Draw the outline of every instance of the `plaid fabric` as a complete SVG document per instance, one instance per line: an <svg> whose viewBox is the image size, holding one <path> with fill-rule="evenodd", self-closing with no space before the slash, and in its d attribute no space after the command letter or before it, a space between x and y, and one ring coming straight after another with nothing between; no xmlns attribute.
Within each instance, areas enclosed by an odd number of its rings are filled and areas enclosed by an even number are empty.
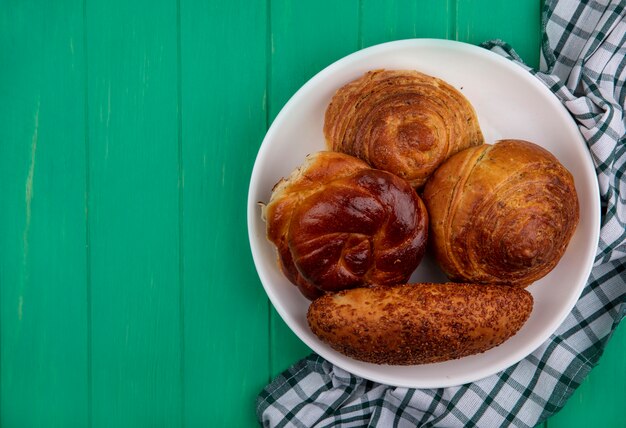
<svg viewBox="0 0 626 428"><path fill-rule="evenodd" d="M354 376L315 355L302 360L280 375L260 393L257 402L257 417L266 427L359 427L368 426L413 427L483 427L506 426L532 427L543 421L560 409L597 362L611 334L626 313L626 142L624 117L626 90L626 6L623 1L587 1L563 0L546 2L543 12L543 41L540 71L530 70L508 45L500 41L488 42L484 46L510 58L533 73L553 91L575 118L591 152L597 171L603 207L601 238L595 264L588 283L574 309L551 338L524 360L500 373L470 384L442 389L407 389L378 384Z"/></svg>

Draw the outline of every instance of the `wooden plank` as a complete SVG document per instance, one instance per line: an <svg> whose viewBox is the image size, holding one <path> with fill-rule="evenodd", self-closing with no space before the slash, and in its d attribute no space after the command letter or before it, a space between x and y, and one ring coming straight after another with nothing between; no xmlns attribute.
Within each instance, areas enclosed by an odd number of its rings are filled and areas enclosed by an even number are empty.
<svg viewBox="0 0 626 428"><path fill-rule="evenodd" d="M626 398L626 360L624 353L626 346L626 327L620 325L609 342L598 364L579 388L575 392L564 407L559 413L548 420L547 425L551 428L559 428L563 427L572 428L595 426L600 427L624 427L624 405Z"/></svg>
<svg viewBox="0 0 626 428"><path fill-rule="evenodd" d="M179 275L179 191L177 21L176 1L169 0L144 1L88 0L86 12L88 60L88 135L90 146L89 172L90 176L89 208L92 292L92 327L93 427L179 426L182 421L181 321Z"/></svg>
<svg viewBox="0 0 626 428"><path fill-rule="evenodd" d="M265 3L244 1L214 2L183 0L181 5L182 115L182 155L184 175L183 198L184 310L185 426L253 426L256 420L253 404L257 395L269 379L268 301L256 273L249 248L245 210L250 172L266 128L265 104L267 25Z"/></svg>
<svg viewBox="0 0 626 428"><path fill-rule="evenodd" d="M382 3L374 0L364 0L361 13L362 43L364 47L389 41L412 38L450 38L450 26L454 24L455 14L450 12L451 0L434 2L430 0L395 0Z"/></svg>
<svg viewBox="0 0 626 428"><path fill-rule="evenodd" d="M500 39L511 45L528 65L538 68L541 36L540 18L541 10L541 0L527 0L496 2L488 0L451 0L455 5L457 18L456 33L452 38L474 44L479 44L488 40Z"/></svg>
<svg viewBox="0 0 626 428"><path fill-rule="evenodd" d="M0 427L57 427L88 426L87 289L86 285L85 218L84 63L82 1L69 1L63 6L52 3L43 8L39 2L8 2L0 3L0 100L0 194L3 202L0 214Z"/></svg>
<svg viewBox="0 0 626 428"><path fill-rule="evenodd" d="M358 33L359 11L358 2L325 0L314 2L302 2L285 0L271 1L270 22L271 42L269 97L269 121L273 119L290 97L296 92L298 88L319 71L336 60L358 49L359 44ZM311 352L290 330L273 309L271 315L271 372L274 376Z"/></svg>

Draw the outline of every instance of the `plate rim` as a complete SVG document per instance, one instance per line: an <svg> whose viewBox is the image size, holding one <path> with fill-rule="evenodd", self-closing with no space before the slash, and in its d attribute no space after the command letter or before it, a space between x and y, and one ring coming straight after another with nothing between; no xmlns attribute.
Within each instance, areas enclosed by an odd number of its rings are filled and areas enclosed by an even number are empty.
<svg viewBox="0 0 626 428"><path fill-rule="evenodd" d="M381 43L351 53L333 62L315 74L302 85L298 89L283 106L270 125L258 150L250 177L247 202L247 224L249 241L255 267L261 283L273 307L296 336L306 345L331 363L357 376L391 386L413 388L440 388L460 385L486 378L518 363L539 348L558 328L571 312L587 283L594 261L600 234L600 196L597 176L589 150L575 121L553 92L531 73L512 61L487 49L472 44L452 40L431 38L412 38ZM436 383L416 383L409 380L389 381L382 376L373 376L345 367L335 358L339 355L335 350L317 349L317 343L297 331L288 321L292 317L278 301L275 290L267 287L268 280L258 268L260 261L255 249L257 238L254 233L254 217L259 217L258 201L254 200L254 183L258 182L257 178L261 172L258 161L269 148L269 143L283 119L294 103L304 96L318 82L349 62L353 62L391 49L430 48L441 48L458 49L501 64L510 72L517 75L543 93L559 114L576 132L579 144L584 146L586 154L584 161L587 169L591 167L593 179L593 191L594 195L590 221L593 226L592 240L594 247L593 256L587 258L584 270L587 278L571 296L560 317L551 323L555 326L542 334L536 336L526 348L533 349L519 352L513 357L504 359L497 364L465 375L441 380ZM357 364L362 362L352 360Z"/></svg>

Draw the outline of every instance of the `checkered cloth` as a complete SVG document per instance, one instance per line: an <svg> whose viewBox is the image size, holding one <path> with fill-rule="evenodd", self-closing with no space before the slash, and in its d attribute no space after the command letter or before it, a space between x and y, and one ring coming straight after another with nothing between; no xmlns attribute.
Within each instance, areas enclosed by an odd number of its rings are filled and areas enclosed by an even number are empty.
<svg viewBox="0 0 626 428"><path fill-rule="evenodd" d="M405 427L483 427L506 426L532 427L542 422L560 409L596 363L615 328L626 313L626 142L624 117L626 88L626 6L623 1L587 0L546 1L543 13L543 39L540 71L530 70L508 45L500 41L488 42L484 46L517 62L535 75L552 90L574 117L590 149L597 171L603 207L601 237L595 264L588 283L574 309L557 331L538 349L522 361L500 373L470 384L440 389L406 389L379 384L356 377L313 354L299 362L280 375L260 393L257 402L257 417L266 427L360 427L364 426Z"/></svg>

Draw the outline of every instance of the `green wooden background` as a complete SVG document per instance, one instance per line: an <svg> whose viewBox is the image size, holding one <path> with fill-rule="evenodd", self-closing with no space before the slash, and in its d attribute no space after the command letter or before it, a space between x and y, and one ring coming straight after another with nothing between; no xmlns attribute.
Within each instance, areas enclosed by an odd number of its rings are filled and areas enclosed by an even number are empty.
<svg viewBox="0 0 626 428"><path fill-rule="evenodd" d="M254 399L259 390L275 375L308 352L271 309L256 275L248 246L245 213L248 180L258 147L273 118L298 87L329 63L360 48L390 40L417 37L449 38L475 43L496 37L510 42L530 65L538 65L540 0L351 1L85 0L4 0L0 2L0 382L0 426L5 427L134 427L255 426ZM623 405L626 400L625 329L619 329L599 365L559 415L546 422L549 427L624 426Z"/></svg>

